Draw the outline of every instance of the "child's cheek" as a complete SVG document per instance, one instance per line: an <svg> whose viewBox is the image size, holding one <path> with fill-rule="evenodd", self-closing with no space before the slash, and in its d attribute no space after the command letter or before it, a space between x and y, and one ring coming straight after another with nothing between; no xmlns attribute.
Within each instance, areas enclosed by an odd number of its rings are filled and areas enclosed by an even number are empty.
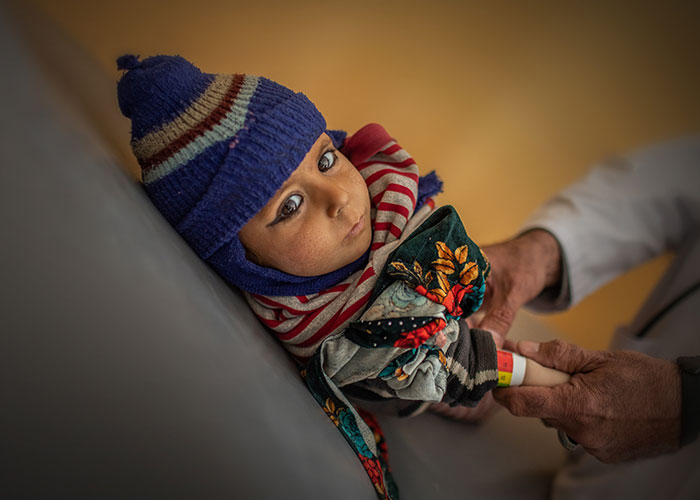
<svg viewBox="0 0 700 500"><path fill-rule="evenodd" d="M317 231L310 231L299 234L290 247L288 255L295 261L295 265L299 267L300 271L308 275L313 275L322 274L325 272L322 268L325 261L329 257L326 243L322 237L321 238Z"/></svg>

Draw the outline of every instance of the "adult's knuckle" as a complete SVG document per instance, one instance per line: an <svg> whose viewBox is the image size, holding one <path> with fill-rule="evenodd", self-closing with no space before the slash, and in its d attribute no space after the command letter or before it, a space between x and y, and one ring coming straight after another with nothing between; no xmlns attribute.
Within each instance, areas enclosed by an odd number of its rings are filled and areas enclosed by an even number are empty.
<svg viewBox="0 0 700 500"><path fill-rule="evenodd" d="M553 359L560 359L567 355L569 350L569 344L561 339L555 339L548 343L548 349L549 353Z"/></svg>
<svg viewBox="0 0 700 500"><path fill-rule="evenodd" d="M491 318L496 322L502 325L510 325L514 318L515 313L514 312L509 305L506 305L493 310L491 313Z"/></svg>
<svg viewBox="0 0 700 500"><path fill-rule="evenodd" d="M549 413L545 411L547 407L547 398L539 394L532 394L527 400L523 406L522 411L523 412L522 416L531 416L540 417L548 415Z"/></svg>
<svg viewBox="0 0 700 500"><path fill-rule="evenodd" d="M603 418L610 412L610 404L597 392L591 392L589 396L586 400L585 411L586 416L598 419Z"/></svg>
<svg viewBox="0 0 700 500"><path fill-rule="evenodd" d="M575 398L565 398L563 402L561 409L561 418L567 421L581 423L581 418L584 414L581 403Z"/></svg>
<svg viewBox="0 0 700 500"><path fill-rule="evenodd" d="M568 349L569 343L561 339L558 338L551 341L551 343L552 347L555 352L560 353L564 352Z"/></svg>

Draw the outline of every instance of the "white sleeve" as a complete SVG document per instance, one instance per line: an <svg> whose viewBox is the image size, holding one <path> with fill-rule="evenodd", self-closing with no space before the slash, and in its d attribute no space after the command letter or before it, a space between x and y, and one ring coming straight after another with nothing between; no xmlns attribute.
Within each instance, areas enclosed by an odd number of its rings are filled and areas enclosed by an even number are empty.
<svg viewBox="0 0 700 500"><path fill-rule="evenodd" d="M537 309L562 309L572 306L620 274L667 250L677 249L684 239L700 229L700 136L683 138L641 149L626 156L605 162L595 167L582 179L564 190L536 211L526 222L520 232L535 228L546 229L556 237L562 249L563 263L563 284L559 293L548 297L542 296L529 305Z"/></svg>

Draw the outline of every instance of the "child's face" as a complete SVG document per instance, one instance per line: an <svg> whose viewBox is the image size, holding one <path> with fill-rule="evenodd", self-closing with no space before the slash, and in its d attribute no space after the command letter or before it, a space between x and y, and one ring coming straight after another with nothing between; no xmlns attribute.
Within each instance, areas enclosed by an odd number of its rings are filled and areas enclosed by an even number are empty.
<svg viewBox="0 0 700 500"><path fill-rule="evenodd" d="M260 265L275 268L289 274L300 276L316 276L336 270L358 259L369 248L372 237L369 194L364 180L358 170L338 151L334 149L331 139L324 133L319 137L298 167L262 210L251 219L239 232L241 242L251 254L251 260Z"/></svg>

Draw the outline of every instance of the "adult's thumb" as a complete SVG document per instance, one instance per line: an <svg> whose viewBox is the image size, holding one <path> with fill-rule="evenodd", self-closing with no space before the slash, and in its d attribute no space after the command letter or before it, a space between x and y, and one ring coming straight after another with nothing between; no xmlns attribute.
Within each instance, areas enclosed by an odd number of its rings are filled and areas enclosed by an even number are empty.
<svg viewBox="0 0 700 500"><path fill-rule="evenodd" d="M571 374L588 370L599 361L600 356L599 352L582 348L574 344L558 339L544 343L540 343L529 341L518 341L517 348L519 353L538 362L543 365L552 368Z"/></svg>

